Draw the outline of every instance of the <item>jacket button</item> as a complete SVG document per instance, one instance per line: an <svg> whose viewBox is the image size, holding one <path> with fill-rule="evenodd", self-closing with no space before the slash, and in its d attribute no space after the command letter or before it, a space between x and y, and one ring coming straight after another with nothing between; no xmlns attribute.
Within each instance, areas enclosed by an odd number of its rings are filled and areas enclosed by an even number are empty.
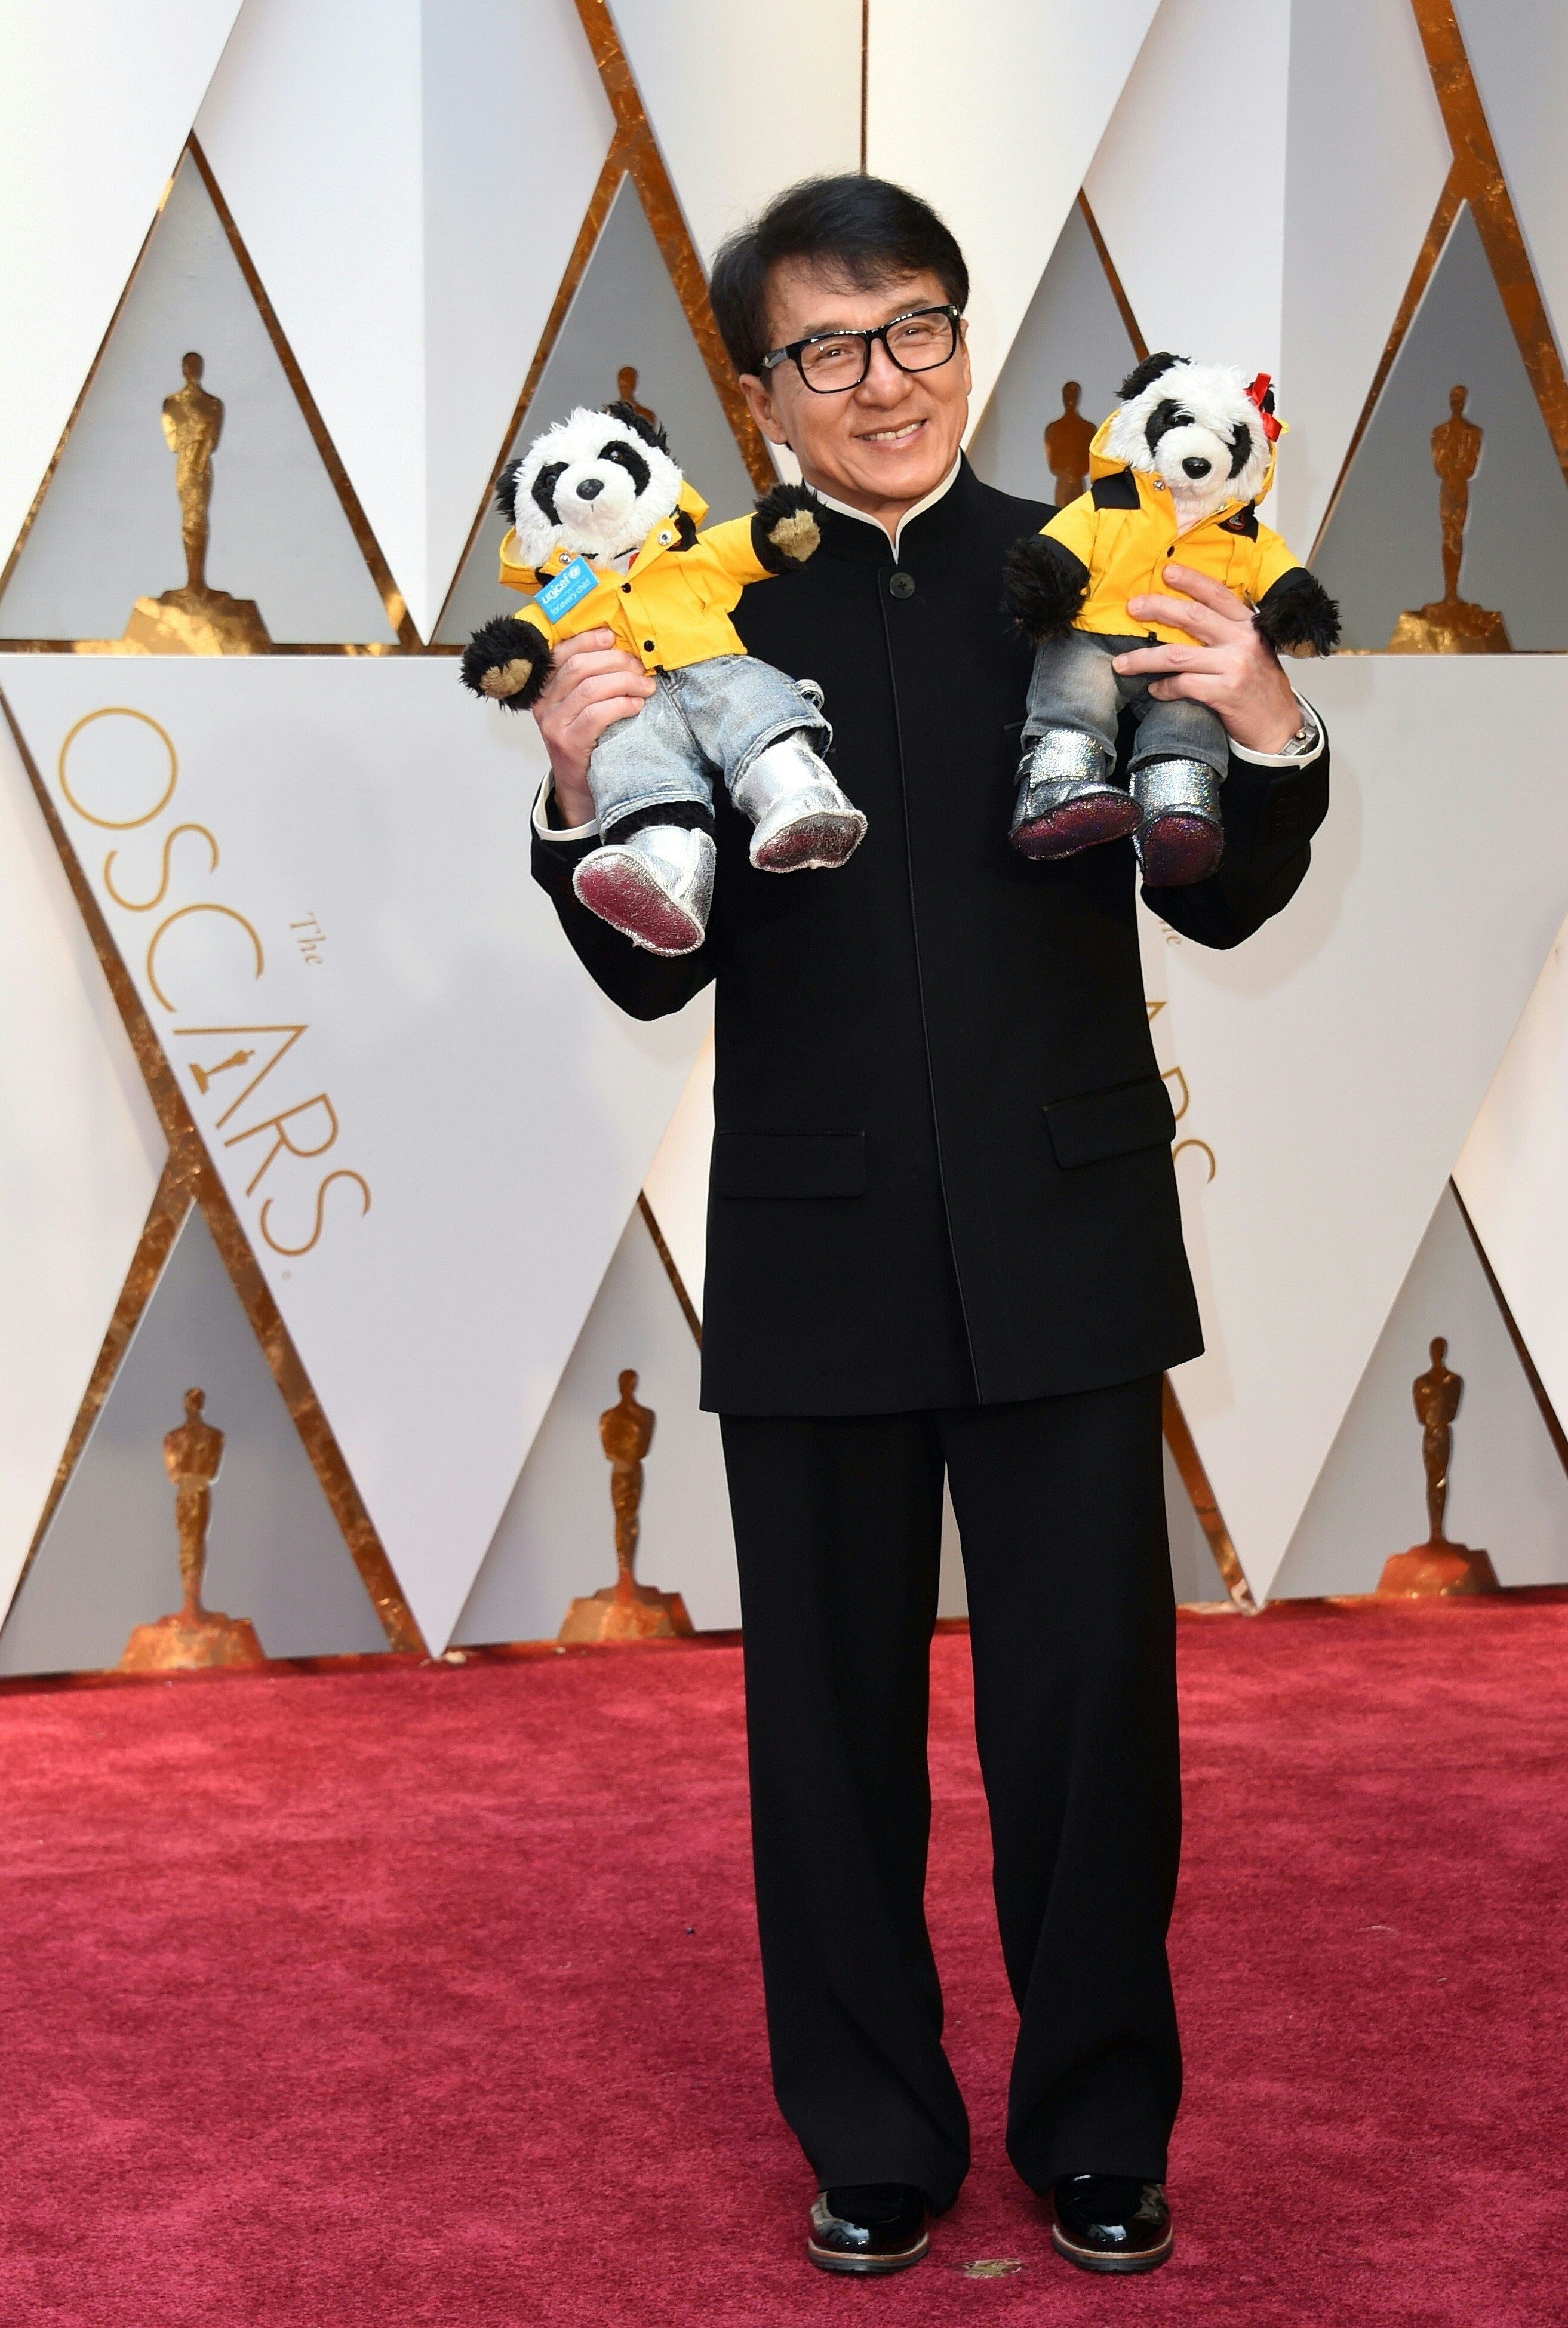
<svg viewBox="0 0 1568 2328"><path fill-rule="evenodd" d="M630 594L632 587L629 581L622 584L621 587L624 594Z"/></svg>
<svg viewBox="0 0 1568 2328"><path fill-rule="evenodd" d="M655 642L652 639L646 639L643 643L643 652L653 652Z"/></svg>
<svg viewBox="0 0 1568 2328"><path fill-rule="evenodd" d="M914 577L906 572L896 571L889 577L888 587L890 594L897 598L906 599L915 595L915 586Z"/></svg>

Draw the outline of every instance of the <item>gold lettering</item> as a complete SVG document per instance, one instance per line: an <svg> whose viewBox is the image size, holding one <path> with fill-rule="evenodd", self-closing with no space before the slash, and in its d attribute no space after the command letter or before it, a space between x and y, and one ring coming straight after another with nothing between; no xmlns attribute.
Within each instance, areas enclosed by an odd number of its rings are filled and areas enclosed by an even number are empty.
<svg viewBox="0 0 1568 2328"><path fill-rule="evenodd" d="M274 1251L283 1255L296 1257L312 1250L321 1236L324 1222L324 1207L326 1190L335 1179L352 1180L360 1188L363 1197L361 1218L371 1210L371 1197L368 1184L358 1172L341 1168L328 1174L320 1184L316 1192L315 1228L309 1241L299 1246L292 1247L280 1244L270 1235L268 1218L272 1198L264 1201L258 1218L263 1238Z"/></svg>
<svg viewBox="0 0 1568 2328"><path fill-rule="evenodd" d="M264 1067L250 1079L217 1120L216 1128L221 1129L307 1029L307 1024L232 1025L175 1028L172 1031L174 1036L203 1038L256 1034L281 1034L288 1038L275 1050Z"/></svg>
<svg viewBox="0 0 1568 2328"><path fill-rule="evenodd" d="M258 980L264 969L264 955L261 941L250 923L240 914L229 906L211 902L198 902L177 909L161 923L149 943L146 964L148 981L159 1001L166 1010L174 1011L177 1007L164 993L158 981L155 968L156 950L164 934L176 922L189 915L204 913L222 915L239 924L251 939L256 959L255 975Z"/></svg>
<svg viewBox="0 0 1568 2328"><path fill-rule="evenodd" d="M171 878L171 851L174 841L183 833L200 833L208 842L211 851L210 870L216 870L220 861L219 847L214 837L207 828L196 822L183 822L172 829L165 837L163 846L161 879L154 896L144 901L132 900L115 887L110 871L119 851L111 850L105 860L103 870L104 885L113 901L127 910L137 913L152 909L163 902Z"/></svg>
<svg viewBox="0 0 1568 2328"><path fill-rule="evenodd" d="M249 1197L278 1153L285 1150L299 1159L322 1154L334 1143L340 1128L333 1105L324 1093L279 1112L275 1118L266 1119L225 1141L225 1147L236 1145L270 1128L277 1132L277 1138L244 1192ZM315 1147L297 1145L285 1127L290 1119L319 1106L324 1110L330 1124L326 1138Z"/></svg>
<svg viewBox="0 0 1568 2328"><path fill-rule="evenodd" d="M1207 1159L1209 1168L1205 1185L1211 1183L1216 1175L1216 1162L1214 1152L1205 1141L1189 1136L1174 1144L1172 1154L1173 1165L1186 1149L1192 1148L1201 1150Z"/></svg>
<svg viewBox="0 0 1568 2328"><path fill-rule="evenodd" d="M128 706L108 706L86 715L72 726L62 743L58 760L58 777L62 795L76 812L90 823L102 829L129 830L149 822L161 812L174 794L178 776L177 753L169 736L158 722L141 711ZM169 773L165 787L154 806L136 817L111 819L92 814L78 799L70 788L66 771L68 752L78 735L94 721L109 717L125 717L141 721L155 731L162 740L169 755Z"/></svg>
<svg viewBox="0 0 1568 2328"><path fill-rule="evenodd" d="M1190 1094L1183 1071L1178 1065L1162 1072L1161 1080L1169 1080L1173 1075L1179 1080L1181 1090L1181 1105L1174 1110L1174 1121L1179 1122L1186 1112L1190 1103Z"/></svg>

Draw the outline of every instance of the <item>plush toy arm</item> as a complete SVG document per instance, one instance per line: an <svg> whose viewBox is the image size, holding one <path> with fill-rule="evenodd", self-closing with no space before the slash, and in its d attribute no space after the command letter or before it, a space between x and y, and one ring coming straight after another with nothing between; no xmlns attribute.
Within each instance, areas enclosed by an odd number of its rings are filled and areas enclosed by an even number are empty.
<svg viewBox="0 0 1568 2328"><path fill-rule="evenodd" d="M781 483L758 498L751 522L751 545L757 561L767 574L779 575L803 565L820 546L822 509L814 493L806 485Z"/></svg>
<svg viewBox="0 0 1568 2328"><path fill-rule="evenodd" d="M550 644L537 624L511 615L494 617L474 634L461 659L460 674L464 685L481 698L496 701L504 709L515 711L530 709L542 691L552 668Z"/></svg>
<svg viewBox="0 0 1568 2328"><path fill-rule="evenodd" d="M1020 538L1009 551L1004 568L1003 606L1028 637L1039 643L1066 634L1072 627L1089 591L1089 568L1050 534L1041 533Z"/></svg>
<svg viewBox="0 0 1568 2328"><path fill-rule="evenodd" d="M1338 604L1329 595L1319 581L1305 567L1294 566L1280 576L1264 592L1254 611L1254 625L1268 645L1277 652L1305 650L1319 656L1329 654L1339 641L1340 626Z"/></svg>

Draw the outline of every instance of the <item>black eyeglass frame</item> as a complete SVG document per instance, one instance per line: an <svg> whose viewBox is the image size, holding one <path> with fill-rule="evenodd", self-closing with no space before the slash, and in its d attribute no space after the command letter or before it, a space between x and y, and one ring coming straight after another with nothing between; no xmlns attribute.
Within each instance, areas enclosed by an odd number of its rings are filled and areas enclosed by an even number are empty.
<svg viewBox="0 0 1568 2328"><path fill-rule="evenodd" d="M894 367L912 377L942 367L953 359L961 343L962 308L952 303L941 303L906 310L878 327L822 332L769 352L761 361L760 371L767 373L786 359L792 361L809 392L828 395L850 392L863 383L869 372L871 343L879 341ZM947 354L930 366L910 367L901 363L887 336L895 327L915 317L939 314L948 318L952 333L952 344ZM857 379L836 387L823 388L813 385L802 361L802 352L817 343L858 340L862 343L862 370Z"/></svg>

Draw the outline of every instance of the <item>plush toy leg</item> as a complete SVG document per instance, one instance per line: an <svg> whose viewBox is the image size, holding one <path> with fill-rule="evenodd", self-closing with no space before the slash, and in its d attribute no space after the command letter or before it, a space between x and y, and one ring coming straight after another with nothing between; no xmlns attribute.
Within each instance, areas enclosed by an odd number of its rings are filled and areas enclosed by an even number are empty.
<svg viewBox="0 0 1568 2328"><path fill-rule="evenodd" d="M574 876L574 891L586 906L643 948L657 954L671 956L695 952L704 941L713 890L716 852L711 834L700 828L650 823L642 826L621 842L610 840L581 860Z"/></svg>
<svg viewBox="0 0 1568 2328"><path fill-rule="evenodd" d="M1149 761L1133 771L1131 789L1144 821L1136 843L1145 881L1151 887L1186 886L1207 878L1218 867L1224 848L1219 774L1207 763L1194 759L1163 758Z"/></svg>
<svg viewBox="0 0 1568 2328"><path fill-rule="evenodd" d="M1013 844L1034 859L1064 857L1136 831L1141 812L1129 793L1111 781L1114 761L1096 737L1078 728L1047 728L1026 755L1019 770L1019 787L1010 836Z"/></svg>
<svg viewBox="0 0 1568 2328"><path fill-rule="evenodd" d="M855 851L867 830L867 818L849 801L803 734L796 731L766 746L730 789L735 803L755 824L749 853L753 867L775 872L838 868Z"/></svg>

